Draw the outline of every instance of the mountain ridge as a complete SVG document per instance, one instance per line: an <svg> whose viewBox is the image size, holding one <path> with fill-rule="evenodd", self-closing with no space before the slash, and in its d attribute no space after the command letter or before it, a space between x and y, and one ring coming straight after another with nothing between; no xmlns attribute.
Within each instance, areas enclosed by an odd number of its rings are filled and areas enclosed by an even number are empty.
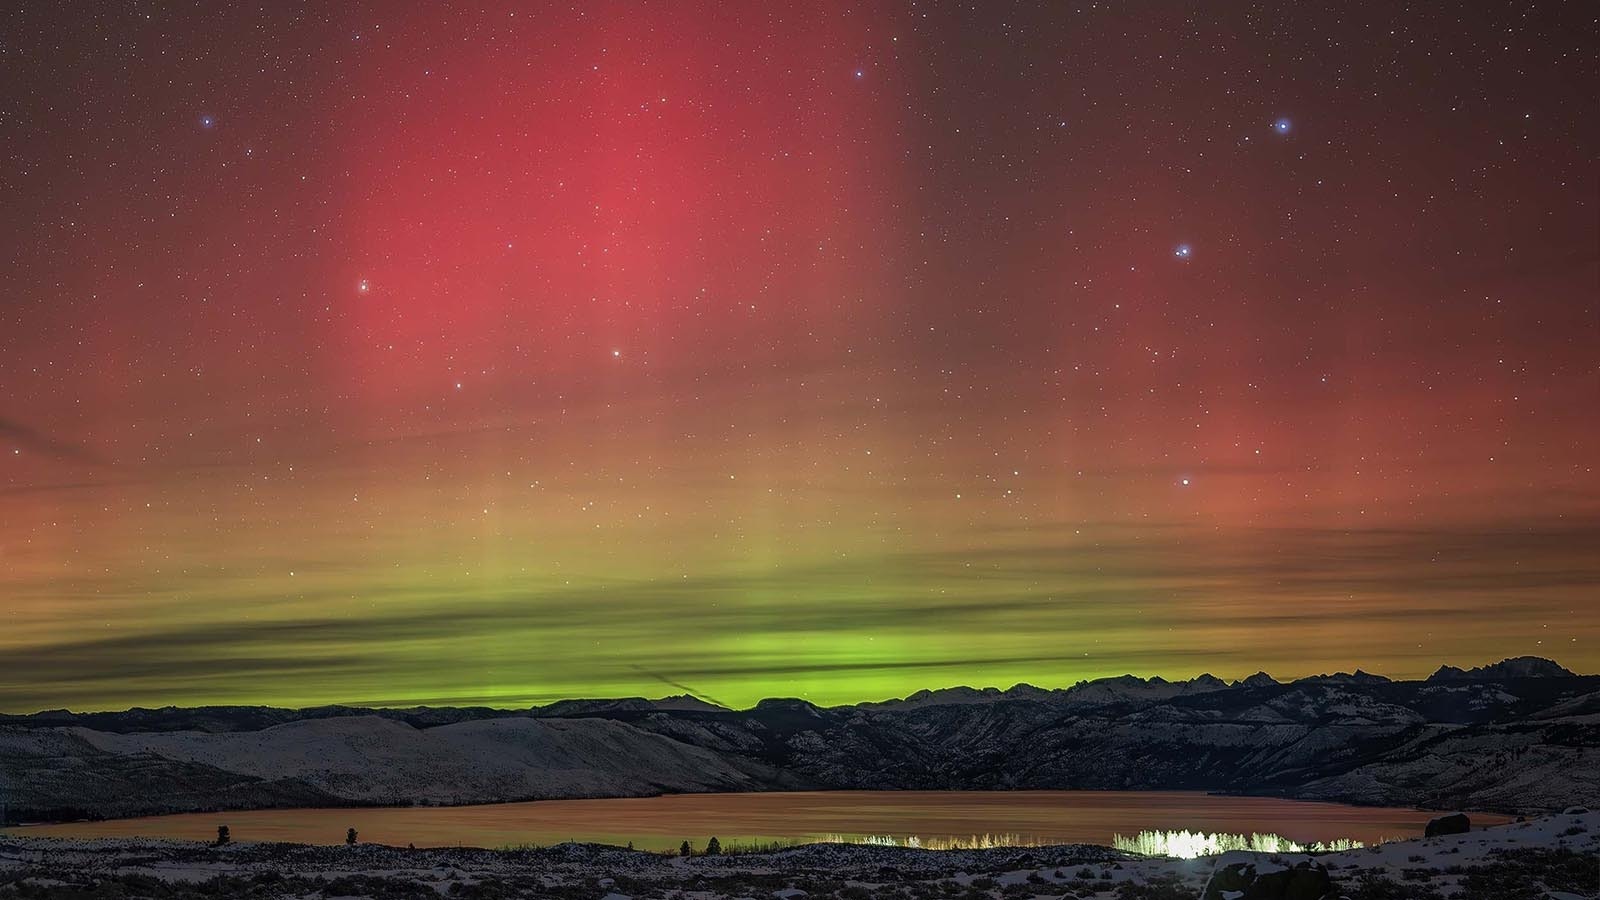
<svg viewBox="0 0 1600 900"><path fill-rule="evenodd" d="M820 709L881 708L897 704L940 702L973 702L1022 696L1057 697L1095 689L1106 692L1115 687L1159 693L1165 689L1199 691L1241 686L1254 687L1301 683L1427 683L1449 681L1491 680L1502 677L1583 677L1544 657L1519 656L1468 669L1443 664L1426 679L1396 680L1362 670L1305 676L1284 682L1263 671L1229 682L1205 672L1190 679L1167 680L1161 676L1117 675L1081 680L1067 687L1045 688L1021 681L1009 687L956 685L918 690L905 697L827 706L813 705ZM770 702L806 701L801 698L769 697L743 709L716 704L689 693L659 697L574 697L532 707L467 706L326 704L304 707L280 707L246 704L212 704L194 707L165 706L153 707L136 706L121 710L74 711L69 708L56 708L27 713L0 713L0 726L31 720L59 722L125 716L159 720L172 714L215 712L258 713L264 721L274 713L301 713L305 719L371 711L409 714L420 719L451 719L451 713L468 713L480 716L529 714L548 718L626 710L669 709L735 712L751 712Z"/></svg>
<svg viewBox="0 0 1600 900"><path fill-rule="evenodd" d="M732 710L691 699L595 701L527 709L319 707L296 711L259 707L140 710L0 718L0 774L14 815L46 819L297 805L460 804L556 798L645 796L681 792L840 789L979 790L1039 789L1190 790L1296 797L1358 804L1535 812L1600 801L1600 676L1524 674L1554 671L1518 663L1466 680L1406 681L1334 675L1283 683L1253 676L1239 681L1112 678L1061 688L961 689L923 692L892 702L820 707L800 698L770 698L747 710Z"/></svg>
<svg viewBox="0 0 1600 900"><path fill-rule="evenodd" d="M1442 666L1427 679L1431 682L1444 681L1470 681L1517 677L1569 677L1575 674L1549 659L1531 656L1521 656L1504 659L1499 662L1466 670L1447 665Z"/></svg>

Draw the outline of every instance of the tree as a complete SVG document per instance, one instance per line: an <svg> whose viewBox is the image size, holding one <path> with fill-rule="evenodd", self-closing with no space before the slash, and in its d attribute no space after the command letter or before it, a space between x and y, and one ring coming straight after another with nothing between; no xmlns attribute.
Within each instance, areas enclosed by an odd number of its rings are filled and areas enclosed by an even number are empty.
<svg viewBox="0 0 1600 900"><path fill-rule="evenodd" d="M347 830L345 841L346 845L356 845L358 838L358 834L356 829L352 827Z"/></svg>
<svg viewBox="0 0 1600 900"><path fill-rule="evenodd" d="M680 852L680 856L688 857L693 855L693 849L691 844L686 840L681 843Z"/></svg>
<svg viewBox="0 0 1600 900"><path fill-rule="evenodd" d="M720 842L717 837L712 836L709 840L705 850L705 855L710 856L718 856L721 852L721 847Z"/></svg>
<svg viewBox="0 0 1600 900"><path fill-rule="evenodd" d="M231 842L231 836L229 826L225 825L220 825L217 829L217 837L215 842L217 846L225 845Z"/></svg>

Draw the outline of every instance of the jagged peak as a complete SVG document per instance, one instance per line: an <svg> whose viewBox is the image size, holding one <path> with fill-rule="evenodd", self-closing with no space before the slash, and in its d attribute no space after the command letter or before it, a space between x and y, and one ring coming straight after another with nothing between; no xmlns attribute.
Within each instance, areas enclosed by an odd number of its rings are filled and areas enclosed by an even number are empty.
<svg viewBox="0 0 1600 900"><path fill-rule="evenodd" d="M1533 677L1574 677L1575 673L1546 658L1531 656L1521 656L1504 659L1499 662L1465 670L1451 665L1442 665L1426 680L1430 682L1451 681L1471 681Z"/></svg>
<svg viewBox="0 0 1600 900"><path fill-rule="evenodd" d="M1367 673L1358 667L1353 673L1339 672L1304 677L1297 680L1293 683L1324 684L1375 684L1390 683L1391 679L1384 676Z"/></svg>

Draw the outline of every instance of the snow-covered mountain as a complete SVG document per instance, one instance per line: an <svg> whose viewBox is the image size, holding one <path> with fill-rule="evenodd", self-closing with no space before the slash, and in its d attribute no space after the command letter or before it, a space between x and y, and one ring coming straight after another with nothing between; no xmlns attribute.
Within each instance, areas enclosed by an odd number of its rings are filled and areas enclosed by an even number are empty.
<svg viewBox="0 0 1600 900"><path fill-rule="evenodd" d="M1360 803L1538 812L1579 804L1600 806L1600 676L1575 676L1546 661L1513 660L1450 677L1398 682L1360 672L1280 683L1262 674L1231 684L1206 675L1186 682L1121 676L1052 690L1022 684L1007 690L959 688L920 692L902 700L823 709L799 699L773 699L738 712L691 698L570 701L532 710L442 709L363 710L341 707L294 710L222 707L0 717L0 776L15 816L50 817L285 805L464 803L542 798L778 789L1188 789L1272 794Z"/></svg>

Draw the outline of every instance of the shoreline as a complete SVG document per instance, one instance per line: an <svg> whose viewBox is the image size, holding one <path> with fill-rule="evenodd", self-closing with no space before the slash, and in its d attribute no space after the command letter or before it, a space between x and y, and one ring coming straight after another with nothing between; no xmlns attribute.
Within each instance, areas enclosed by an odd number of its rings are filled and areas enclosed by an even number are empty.
<svg viewBox="0 0 1600 900"><path fill-rule="evenodd" d="M1113 845L1116 836L1181 832L1233 835L1269 834L1305 846L1344 840L1369 844L1421 835L1437 811L1186 791L1029 791L833 791L670 794L651 797L550 800L447 806L307 807L221 811L17 826L6 830L13 836L68 839L162 838L207 842L219 826L228 826L236 842L303 843L320 846L341 844L347 828L355 828L371 842L400 846L544 846L573 842L634 846L655 851L676 849L681 841L702 842L716 834L724 845L791 846L836 841L929 847L968 846L1034 847L1073 844ZM1513 817L1482 811L1466 811L1480 825L1504 824Z"/></svg>
<svg viewBox="0 0 1600 900"><path fill-rule="evenodd" d="M1382 896L1492 898L1495 885L1537 882L1579 898L1600 896L1591 880L1600 858L1600 812L1576 811L1436 838L1416 838L1362 849L1313 854L1232 852L1192 859L1144 857L1089 843L961 851L816 843L769 851L688 858L586 843L500 850L465 847L412 849L373 844L334 846L241 841L218 847L199 842L148 838L70 839L0 835L0 896L9 885L37 887L68 883L101 891L93 896L193 898L240 894L249 886L252 897L284 898L314 895L424 897L446 892L453 897L636 898L692 889L707 900L731 900L738 897L823 897L894 896L993 898L1068 894L1098 900L1196 900L1213 875L1233 866L1304 866L1321 872L1342 890L1385 881L1408 891Z"/></svg>

